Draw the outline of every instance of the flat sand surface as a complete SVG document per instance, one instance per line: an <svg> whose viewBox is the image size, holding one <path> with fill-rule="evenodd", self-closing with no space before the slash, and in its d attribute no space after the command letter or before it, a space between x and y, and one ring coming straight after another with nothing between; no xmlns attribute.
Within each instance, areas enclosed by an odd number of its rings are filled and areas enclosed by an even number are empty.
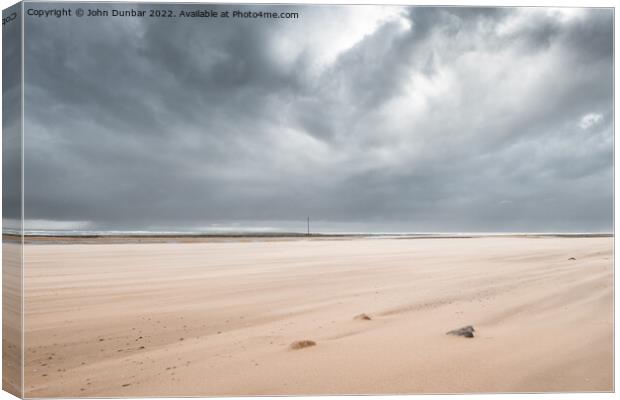
<svg viewBox="0 0 620 400"><path fill-rule="evenodd" d="M25 396L132 396L437 393L575 391L613 391L613 238L489 237L461 239L388 239L310 240L195 243L25 245L25 304ZM447 331L473 324L476 337L468 338L446 335ZM316 345L292 349L293 341L314 341ZM365 312L371 319L354 318Z"/></svg>
<svg viewBox="0 0 620 400"><path fill-rule="evenodd" d="M21 372L22 358L22 330L21 326L22 316L22 290L21 246L16 243L3 243L2 248L2 364L2 389L19 397L22 390Z"/></svg>

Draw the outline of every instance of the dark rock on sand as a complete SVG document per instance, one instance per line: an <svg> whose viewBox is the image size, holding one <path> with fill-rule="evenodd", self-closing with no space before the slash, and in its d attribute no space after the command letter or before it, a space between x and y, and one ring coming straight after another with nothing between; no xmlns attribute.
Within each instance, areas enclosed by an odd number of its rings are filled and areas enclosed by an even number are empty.
<svg viewBox="0 0 620 400"><path fill-rule="evenodd" d="M567 260L573 260L573 261L577 259L573 257L571 257Z"/></svg>
<svg viewBox="0 0 620 400"><path fill-rule="evenodd" d="M473 338L475 330L473 326L469 325L458 329L447 332L446 334L450 335L461 336L469 338Z"/></svg>
<svg viewBox="0 0 620 400"><path fill-rule="evenodd" d="M364 313L363 313L354 317L355 320L371 320L372 318L368 315Z"/></svg>

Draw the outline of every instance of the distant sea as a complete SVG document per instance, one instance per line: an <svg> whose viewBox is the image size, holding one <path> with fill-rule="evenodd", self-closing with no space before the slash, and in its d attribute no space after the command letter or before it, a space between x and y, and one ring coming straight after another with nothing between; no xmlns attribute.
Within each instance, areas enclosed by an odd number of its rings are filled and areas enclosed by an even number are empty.
<svg viewBox="0 0 620 400"><path fill-rule="evenodd" d="M302 236L307 234L303 231L269 231L253 229L245 230L238 230L225 229L204 231L198 230L161 230L157 231L151 230L24 230L24 236L74 237L87 236L154 236L232 236ZM333 232L311 232L311 236L361 236L381 238L393 237L397 238L410 237L470 237L493 236L610 236L614 233L588 232L375 232L347 231ZM12 235L22 235L20 230L4 229L2 233Z"/></svg>

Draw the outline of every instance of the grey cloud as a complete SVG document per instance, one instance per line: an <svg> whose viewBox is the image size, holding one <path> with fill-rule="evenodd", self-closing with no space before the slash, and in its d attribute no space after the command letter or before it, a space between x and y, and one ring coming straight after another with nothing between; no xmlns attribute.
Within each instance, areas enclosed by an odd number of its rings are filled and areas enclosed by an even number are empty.
<svg viewBox="0 0 620 400"><path fill-rule="evenodd" d="M8 221L19 221L21 217L21 191L22 187L21 180L22 147L21 124L21 57L20 53L21 43L20 37L21 27L20 18L16 17L12 22L8 22L3 28L2 38L3 44L3 71L2 75L3 93L2 111L3 117L2 125L3 133L2 137L3 155L2 167L3 171L3 214L4 226L10 229L18 229L22 227ZM3 18L9 18L12 14L19 15L19 6L16 5L3 11Z"/></svg>
<svg viewBox="0 0 620 400"><path fill-rule="evenodd" d="M315 59L325 44L318 39L323 22L346 21L353 8L333 6L296 6L300 20L177 21L94 19L27 20L26 75L26 215L29 220L88 221L93 229L140 229L205 227L214 224L283 226L289 228L309 214L325 229L431 231L609 231L612 226L613 117L612 112L612 46L613 14L611 10L583 9L566 21L545 9L404 7L399 17L388 19L320 68ZM281 40L309 26L292 53L280 46ZM601 116L589 128L580 128L581 117L593 113ZM500 28L513 23L508 34ZM268 10L276 6L245 7Z"/></svg>

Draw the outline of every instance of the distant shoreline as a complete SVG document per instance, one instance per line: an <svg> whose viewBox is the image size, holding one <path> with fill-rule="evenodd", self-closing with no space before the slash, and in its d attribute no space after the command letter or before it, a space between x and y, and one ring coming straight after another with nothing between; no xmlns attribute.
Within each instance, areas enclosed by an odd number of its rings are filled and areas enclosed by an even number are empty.
<svg viewBox="0 0 620 400"><path fill-rule="evenodd" d="M205 242L270 241L284 241L308 239L313 240L344 240L367 239L398 239L402 240L425 239L464 239L494 237L518 237L541 238L547 237L578 238L613 237L614 233L465 233L461 234L453 233L412 234L414 233L346 234L312 233L308 235L303 233L244 233L226 234L184 233L164 234L159 233L147 234L76 234L59 235L29 234L25 233L24 238L24 244L92 244L101 243L109 244L132 243L182 243ZM3 233L3 242L21 242L21 235L13 233Z"/></svg>

